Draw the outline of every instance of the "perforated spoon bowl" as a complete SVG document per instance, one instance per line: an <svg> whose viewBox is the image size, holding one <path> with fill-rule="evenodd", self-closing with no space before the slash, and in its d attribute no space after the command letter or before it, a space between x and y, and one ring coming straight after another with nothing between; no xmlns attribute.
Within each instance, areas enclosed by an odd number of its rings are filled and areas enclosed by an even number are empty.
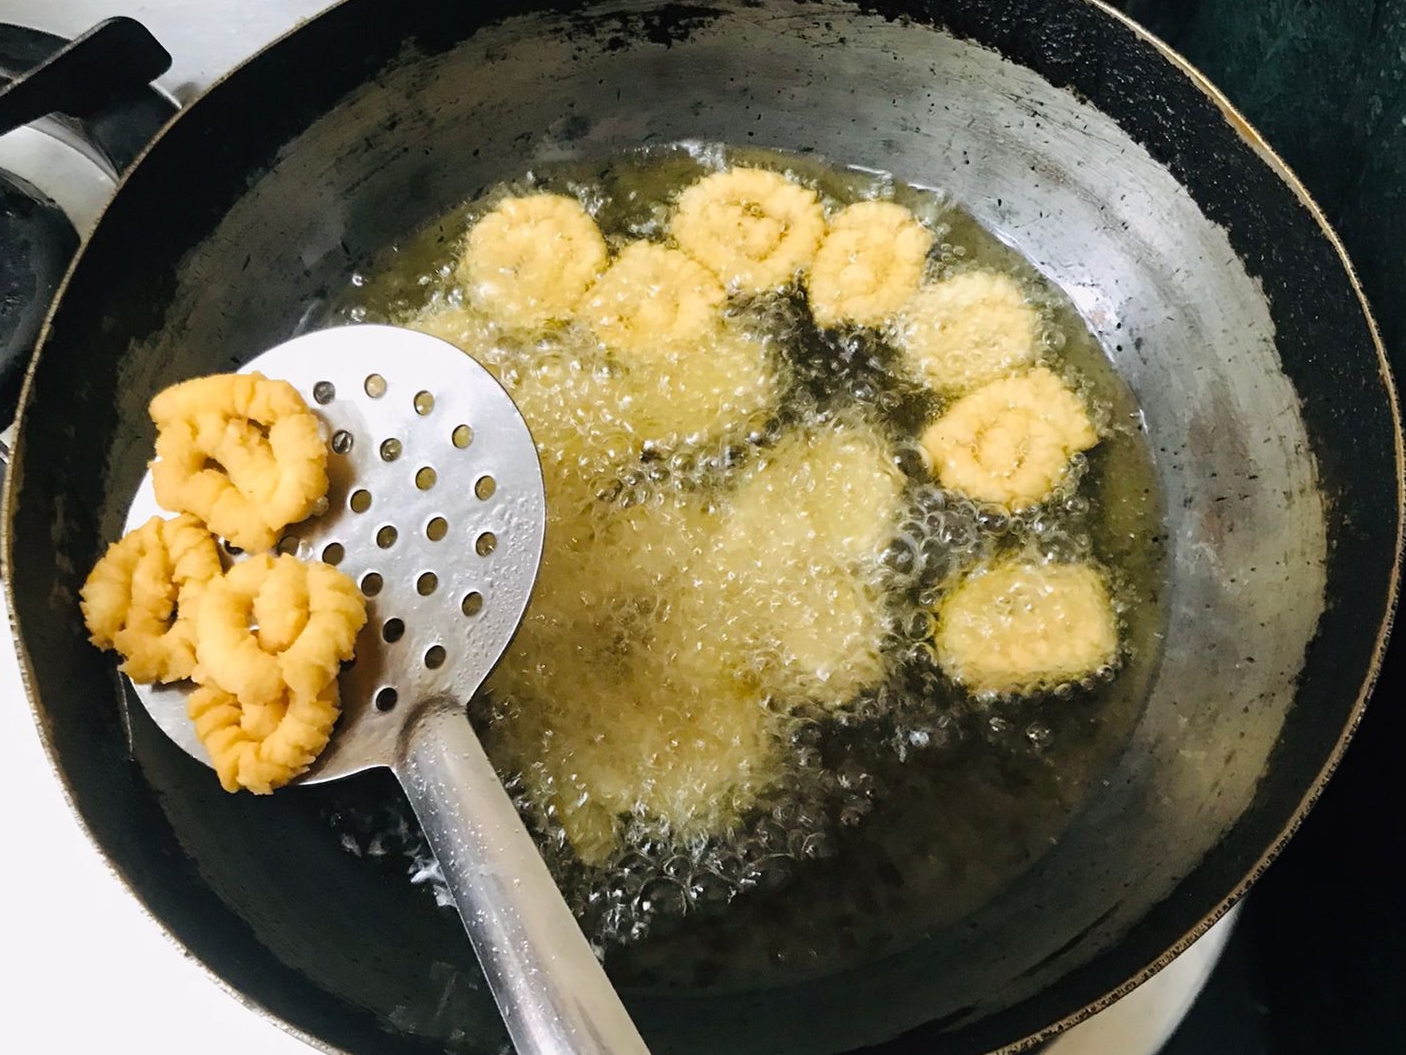
<svg viewBox="0 0 1406 1055"><path fill-rule="evenodd" d="M288 529L278 549L336 565L360 585L367 599L368 622L358 638L355 662L341 675L342 714L328 748L302 782L331 780L377 766L390 767L402 784L438 861L519 1055L647 1055L647 1049L562 897L470 725L464 709L504 652L523 617L541 560L546 512L540 465L530 431L509 396L487 370L455 347L430 336L394 327L363 325L324 330L290 340L253 359L243 369L292 382L325 424L331 449L326 511ZM160 728L193 757L209 762L186 714L187 686L136 686L136 693ZM128 529L159 513L148 473L129 510Z"/></svg>

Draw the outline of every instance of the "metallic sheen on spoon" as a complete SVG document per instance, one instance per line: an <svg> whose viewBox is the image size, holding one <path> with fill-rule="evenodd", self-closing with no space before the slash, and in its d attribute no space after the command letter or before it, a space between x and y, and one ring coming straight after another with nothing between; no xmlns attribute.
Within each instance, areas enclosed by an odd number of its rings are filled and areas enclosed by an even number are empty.
<svg viewBox="0 0 1406 1055"><path fill-rule="evenodd" d="M356 661L340 675L343 711L328 748L302 782L320 782L387 765L402 783L445 877L516 1048L522 1055L646 1055L648 1051L543 862L470 725L464 709L508 646L526 609L542 553L546 509L540 465L530 432L512 400L487 370L452 345L420 333L388 326L348 326L311 333L279 345L242 367L293 383L325 424L330 447L327 511L287 530L278 549L333 564L362 586L369 618L357 641ZM157 724L190 755L209 761L186 714L187 686L137 686L135 691ZM146 476L127 515L129 528L160 512Z"/></svg>

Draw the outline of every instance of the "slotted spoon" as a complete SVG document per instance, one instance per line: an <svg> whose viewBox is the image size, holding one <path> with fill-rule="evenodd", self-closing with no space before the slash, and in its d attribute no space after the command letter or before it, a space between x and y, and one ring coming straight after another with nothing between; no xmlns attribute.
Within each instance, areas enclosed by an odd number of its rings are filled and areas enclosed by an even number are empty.
<svg viewBox="0 0 1406 1055"><path fill-rule="evenodd" d="M551 877L470 725L464 710L508 645L524 614L540 561L545 523L545 500L540 465L529 429L506 392L486 370L455 347L430 336L394 327L362 325L320 331L282 343L242 367L293 383L323 421L330 444L328 510L288 529L278 549L334 564L359 584L367 598L368 622L357 640L356 661L341 676L343 712L328 748L302 782L320 782L387 765L401 781L441 868L515 1046L521 1055L646 1055L648 1051ZM186 714L187 686L136 686L136 692L159 727L193 757L209 762ZM159 513L148 473L129 510L128 529Z"/></svg>

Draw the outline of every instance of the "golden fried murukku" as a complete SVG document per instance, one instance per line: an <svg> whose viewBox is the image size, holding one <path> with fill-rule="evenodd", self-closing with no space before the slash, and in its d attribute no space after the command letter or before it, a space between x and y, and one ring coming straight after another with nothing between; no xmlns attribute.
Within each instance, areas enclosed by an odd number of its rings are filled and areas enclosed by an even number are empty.
<svg viewBox="0 0 1406 1055"><path fill-rule="evenodd" d="M524 330L533 330L569 319L590 286L608 263L607 245L595 221L575 199L558 194L536 193L503 200L471 228L456 276L463 285L471 304L498 322Z"/></svg>
<svg viewBox="0 0 1406 1055"><path fill-rule="evenodd" d="M670 228L679 246L712 271L727 288L760 294L792 283L811 262L825 232L825 215L815 190L797 184L782 174L755 168L739 167L706 176L682 192Z"/></svg>
<svg viewBox="0 0 1406 1055"><path fill-rule="evenodd" d="M894 202L863 201L848 205L832 217L806 280L811 312L817 324L825 328L844 325L881 326L918 291L934 236L909 210Z"/></svg>
<svg viewBox="0 0 1406 1055"><path fill-rule="evenodd" d="M1106 577L1093 565L1010 560L977 569L946 595L938 608L934 644L939 665L951 678L976 693L1024 692L1082 678L1116 661L1119 647L1116 617Z"/></svg>
<svg viewBox="0 0 1406 1055"><path fill-rule="evenodd" d="M356 636L366 621L365 601L353 582L337 569L319 562L303 562L290 555L272 556L265 554L249 558L209 584L196 627L197 680L234 694L247 708L272 706L289 691L295 697L315 698L334 682L341 663L352 658Z"/></svg>
<svg viewBox="0 0 1406 1055"><path fill-rule="evenodd" d="M329 742L332 730L340 712L337 681L333 679L319 694L307 697L291 694L261 709L242 704L236 696L210 684L198 687L188 699L187 710L224 790L234 793L243 788L258 794L268 794L305 772ZM258 716L251 724L251 711Z"/></svg>
<svg viewBox="0 0 1406 1055"><path fill-rule="evenodd" d="M635 241L624 246L612 264L590 290L580 311L602 343L629 358L646 358L668 348L691 348L703 342L719 328L726 291L714 275L687 253L645 241Z"/></svg>
<svg viewBox="0 0 1406 1055"><path fill-rule="evenodd" d="M92 570L80 592L81 608L94 645L105 650L116 650L123 658L121 669L136 682L170 682L188 677L195 665L195 613L206 585L222 572L214 537L196 517L184 515L168 520L155 516L111 545Z"/></svg>
<svg viewBox="0 0 1406 1055"><path fill-rule="evenodd" d="M235 697L212 685L198 686L187 698L187 713L195 728L198 737L205 748L222 786L227 791L233 792L239 789L238 776L239 762L245 750L252 746L253 741L241 725L241 708Z"/></svg>
<svg viewBox="0 0 1406 1055"><path fill-rule="evenodd" d="M256 551L272 547L282 529L307 517L327 491L327 446L320 434L318 420L296 389L287 382L269 379L257 373L204 376L166 388L151 401L149 412L158 430L152 476L157 501L166 509L197 515L216 533L242 549Z"/></svg>
<svg viewBox="0 0 1406 1055"><path fill-rule="evenodd" d="M1041 318L1038 309L1028 301L1020 285L1009 275L984 269L972 269L922 287L903 308L895 321L892 337L911 370L933 390L951 396L961 395L1037 364L1041 351Z"/></svg>
<svg viewBox="0 0 1406 1055"><path fill-rule="evenodd" d="M250 752L246 753L240 762L239 779L242 785L257 794L266 794L304 772L316 759L329 742L333 727L340 713L337 682L335 678L320 694L308 697L293 695L278 726Z"/></svg>
<svg viewBox="0 0 1406 1055"><path fill-rule="evenodd" d="M941 485L979 500L999 504L1017 512L1043 502L1066 478L1072 455L1095 446L1100 440L1081 398L1050 369L1042 367L994 381L956 400L919 438L924 454Z"/></svg>

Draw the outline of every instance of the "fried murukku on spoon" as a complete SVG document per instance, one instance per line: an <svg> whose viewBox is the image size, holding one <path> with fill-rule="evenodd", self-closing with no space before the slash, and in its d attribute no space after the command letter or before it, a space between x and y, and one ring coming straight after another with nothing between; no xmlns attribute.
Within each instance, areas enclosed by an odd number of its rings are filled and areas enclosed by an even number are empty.
<svg viewBox="0 0 1406 1055"><path fill-rule="evenodd" d="M327 513L273 533L281 551L330 564L360 586L369 618L356 637L355 662L315 693L301 691L321 680L338 646L286 663L314 623L314 570L280 585L275 570L234 571L235 615L216 607L213 631L251 659L255 672L243 688L263 702L246 704L226 689L138 686L137 694L157 724L183 749L215 766L223 784L263 790L286 770L309 767L300 780L327 780L379 766L390 767L404 787L445 875L517 1050L527 1055L572 1051L588 1055L647 1055L645 1047L560 893L468 721L463 708L502 654L523 616L541 556L546 511L541 471L532 437L511 399L486 370L456 348L433 337L389 327L352 326L307 335L273 349L249 365L281 375L314 401L332 439ZM144 481L128 517L141 523L157 495ZM344 710L316 762L305 761L331 728L328 718L335 690ZM289 689L269 700L273 665ZM301 587L307 587L308 618L302 622ZM279 598L297 595L291 616ZM229 677L232 671L206 669L203 676ZM265 658L282 645L283 664ZM324 611L341 611L341 595Z"/></svg>
<svg viewBox="0 0 1406 1055"><path fill-rule="evenodd" d="M157 502L166 510L192 513L233 545L252 553L270 548L286 526L307 518L327 491L327 448L316 419L297 390L287 383L254 373L213 375L194 379L165 389L150 403L150 417L157 427L156 459L150 467Z"/></svg>

